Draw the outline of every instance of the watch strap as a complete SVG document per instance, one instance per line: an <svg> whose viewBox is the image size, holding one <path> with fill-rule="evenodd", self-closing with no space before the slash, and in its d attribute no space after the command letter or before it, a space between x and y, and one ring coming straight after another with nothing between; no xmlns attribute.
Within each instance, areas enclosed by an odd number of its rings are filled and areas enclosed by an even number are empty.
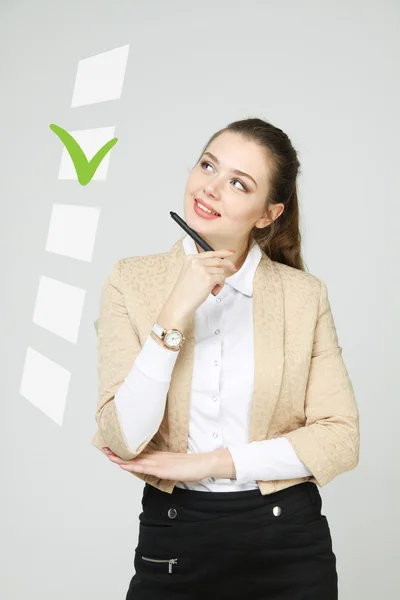
<svg viewBox="0 0 400 600"><path fill-rule="evenodd" d="M161 327L158 323L154 323L152 329L153 332L162 340L166 332L165 328Z"/></svg>

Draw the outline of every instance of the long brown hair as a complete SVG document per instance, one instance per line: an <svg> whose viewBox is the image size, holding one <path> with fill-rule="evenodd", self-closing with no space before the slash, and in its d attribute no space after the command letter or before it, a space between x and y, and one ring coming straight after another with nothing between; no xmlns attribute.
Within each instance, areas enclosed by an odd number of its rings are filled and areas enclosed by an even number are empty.
<svg viewBox="0 0 400 600"><path fill-rule="evenodd" d="M213 134L204 147L199 159L207 149L211 142L227 130L242 135L245 139L255 142L264 149L270 175L270 191L265 204L268 215L270 204L282 203L284 207L283 213L263 229L254 227L249 236L249 248L255 241L259 244L261 249L273 260L300 270L307 270L302 258L301 235L299 225L299 208L297 188L297 178L300 168L300 164L296 151L286 133L268 122L258 118L250 118L229 123L229 125Z"/></svg>

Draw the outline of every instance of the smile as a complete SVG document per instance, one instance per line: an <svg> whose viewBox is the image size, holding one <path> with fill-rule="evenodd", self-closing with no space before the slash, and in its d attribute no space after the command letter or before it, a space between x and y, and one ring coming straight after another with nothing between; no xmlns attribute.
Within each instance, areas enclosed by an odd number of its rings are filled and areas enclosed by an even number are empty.
<svg viewBox="0 0 400 600"><path fill-rule="evenodd" d="M200 216L204 218L208 218L215 219L221 217L221 215L212 211L203 205L198 201L194 199L194 209L196 213Z"/></svg>

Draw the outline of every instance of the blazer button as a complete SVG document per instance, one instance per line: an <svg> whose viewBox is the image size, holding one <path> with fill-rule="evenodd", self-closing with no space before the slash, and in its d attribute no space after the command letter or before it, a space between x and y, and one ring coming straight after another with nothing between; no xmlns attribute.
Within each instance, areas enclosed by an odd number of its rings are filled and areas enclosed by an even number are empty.
<svg viewBox="0 0 400 600"><path fill-rule="evenodd" d="M279 506L275 506L273 509L273 513L275 516L279 516L281 513L282 512L280 507Z"/></svg>
<svg viewBox="0 0 400 600"><path fill-rule="evenodd" d="M177 516L177 512L176 509L172 508L171 507L168 511L168 517L172 519L173 519Z"/></svg>

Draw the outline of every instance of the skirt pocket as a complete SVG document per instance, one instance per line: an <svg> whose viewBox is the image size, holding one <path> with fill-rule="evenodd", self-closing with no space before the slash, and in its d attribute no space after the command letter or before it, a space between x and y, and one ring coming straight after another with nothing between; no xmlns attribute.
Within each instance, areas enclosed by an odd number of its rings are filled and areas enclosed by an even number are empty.
<svg viewBox="0 0 400 600"><path fill-rule="evenodd" d="M152 529L167 528L167 529L173 527L173 524L163 523L156 522L158 523L147 522L145 523L141 522L140 525L142 528L150 530Z"/></svg>
<svg viewBox="0 0 400 600"><path fill-rule="evenodd" d="M138 543L135 552L135 569L151 586L151 581L155 580L160 583L165 582L170 586L172 581L196 577L202 570L202 565L206 559L207 554L203 549L200 540L181 531L178 523L170 524L165 524L158 522L151 524L147 521L146 523L140 523Z"/></svg>
<svg viewBox="0 0 400 600"><path fill-rule="evenodd" d="M285 506L285 502L283 502L281 507L279 507L281 513L275 519L276 523L299 525L321 522L326 521L326 516L321 513L322 505L322 501L320 496L311 498L305 500L302 506L288 509Z"/></svg>
<svg viewBox="0 0 400 600"><path fill-rule="evenodd" d="M177 592L181 588L175 586L183 586L198 577L203 577L207 574L203 570L204 557L195 553L186 554L182 549L175 549L172 544L170 549L151 548L143 549L139 547L135 550L134 566L135 570L141 580L146 581L149 586L161 586L165 585L170 590L172 585ZM181 591L185 590L184 586Z"/></svg>
<svg viewBox="0 0 400 600"><path fill-rule="evenodd" d="M168 574L172 574L173 570L173 566L178 564L178 558L174 558L168 559L163 558L163 559L146 556L142 555L144 554L139 553L140 559L145 562L153 563L156 565L163 565L163 569L168 566ZM157 568L157 573L158 571L158 566Z"/></svg>

